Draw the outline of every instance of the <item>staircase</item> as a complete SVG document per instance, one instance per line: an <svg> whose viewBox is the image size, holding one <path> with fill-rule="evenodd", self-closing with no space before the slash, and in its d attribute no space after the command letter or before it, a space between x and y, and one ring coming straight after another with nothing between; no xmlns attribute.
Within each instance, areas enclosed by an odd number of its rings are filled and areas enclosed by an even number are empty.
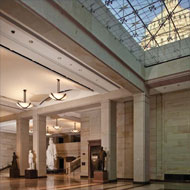
<svg viewBox="0 0 190 190"><path fill-rule="evenodd" d="M0 172L6 169L11 167L10 163L9 165L8 165L4 167L0 168Z"/></svg>
<svg viewBox="0 0 190 190"><path fill-rule="evenodd" d="M80 167L81 159L79 156L78 158L77 158L71 162L67 162L66 166L67 164L66 173L66 174L70 174Z"/></svg>
<svg viewBox="0 0 190 190"><path fill-rule="evenodd" d="M9 169L11 166L12 165L7 165L7 166L0 168L0 178L7 177L9 177Z"/></svg>

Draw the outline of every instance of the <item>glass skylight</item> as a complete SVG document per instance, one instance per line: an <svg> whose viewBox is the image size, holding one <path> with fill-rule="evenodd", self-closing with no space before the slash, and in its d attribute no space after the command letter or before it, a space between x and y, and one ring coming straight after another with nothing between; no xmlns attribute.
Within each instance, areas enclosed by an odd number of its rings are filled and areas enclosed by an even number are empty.
<svg viewBox="0 0 190 190"><path fill-rule="evenodd" d="M166 61L177 58L185 56L190 55L190 46L189 42L190 32L190 0L120 0L79 0L82 4L85 7L96 17L98 21L102 23L120 42L126 46L129 50L136 58L140 62L146 65L151 65ZM173 43L174 48L172 49L173 54L163 56L161 51L165 51L166 47L169 43ZM183 40L187 38L189 40Z"/></svg>

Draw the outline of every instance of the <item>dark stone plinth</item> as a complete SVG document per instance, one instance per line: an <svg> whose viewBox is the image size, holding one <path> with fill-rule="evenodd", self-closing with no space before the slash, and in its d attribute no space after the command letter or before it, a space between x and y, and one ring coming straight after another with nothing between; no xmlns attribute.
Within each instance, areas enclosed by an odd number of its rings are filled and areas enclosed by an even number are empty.
<svg viewBox="0 0 190 190"><path fill-rule="evenodd" d="M37 170L25 170L25 178L32 179L37 178L38 177Z"/></svg>
<svg viewBox="0 0 190 190"><path fill-rule="evenodd" d="M165 174L164 177L165 177L165 181L171 182L169 181L173 182L171 181L176 182L189 182L190 180L190 175L188 174Z"/></svg>
<svg viewBox="0 0 190 190"><path fill-rule="evenodd" d="M94 171L94 177L93 182L97 182L104 183L108 182L108 175L107 171Z"/></svg>
<svg viewBox="0 0 190 190"><path fill-rule="evenodd" d="M13 178L19 178L20 176L20 171L21 170L17 169L10 168L9 173L10 173L10 177Z"/></svg>

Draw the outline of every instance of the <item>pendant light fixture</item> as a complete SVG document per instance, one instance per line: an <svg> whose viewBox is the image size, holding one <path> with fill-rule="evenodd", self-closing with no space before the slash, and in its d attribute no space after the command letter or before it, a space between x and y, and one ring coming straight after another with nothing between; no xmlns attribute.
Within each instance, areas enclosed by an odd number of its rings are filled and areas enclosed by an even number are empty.
<svg viewBox="0 0 190 190"><path fill-rule="evenodd" d="M18 107L22 108L23 109L28 109L32 107L33 107L32 103L28 102L26 102L26 91L28 90L24 89L23 92L23 101L19 101L16 103Z"/></svg>
<svg viewBox="0 0 190 190"><path fill-rule="evenodd" d="M73 89L69 89L60 91L60 79L57 79L57 92L53 93L53 92L50 93L48 97L47 96L44 100L43 99L39 105L41 105L46 101L50 100L51 99L57 101L61 101L67 98L67 96L66 92L70 91Z"/></svg>
<svg viewBox="0 0 190 190"><path fill-rule="evenodd" d="M70 131L72 132L75 133L77 133L80 131L76 128L76 122L74 122L74 129Z"/></svg>
<svg viewBox="0 0 190 190"><path fill-rule="evenodd" d="M53 127L54 129L59 130L61 128L58 124L58 119L56 119L56 123Z"/></svg>
<svg viewBox="0 0 190 190"><path fill-rule="evenodd" d="M66 99L66 93L64 93L60 92L60 79L57 79L57 92L55 93L50 93L49 96L51 99L59 101Z"/></svg>
<svg viewBox="0 0 190 190"><path fill-rule="evenodd" d="M46 136L51 136L51 132L50 134L48 130L48 125L47 128Z"/></svg>

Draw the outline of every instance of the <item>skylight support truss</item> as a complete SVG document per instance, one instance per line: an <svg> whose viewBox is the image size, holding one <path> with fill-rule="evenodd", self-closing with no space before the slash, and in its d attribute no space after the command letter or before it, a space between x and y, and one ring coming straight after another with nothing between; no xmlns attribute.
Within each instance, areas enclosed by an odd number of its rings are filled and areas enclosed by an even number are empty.
<svg viewBox="0 0 190 190"><path fill-rule="evenodd" d="M170 20L171 20L173 25L175 29L175 31L177 34L180 40L181 40L181 38L177 28L173 20L172 15L169 11L168 8L165 3L165 0L162 0L163 4L166 9L168 13L169 16L170 14ZM181 0L180 1L179 3L178 1L178 4L174 9L176 9L176 7L180 4ZM174 10L171 12L173 13L174 11Z"/></svg>
<svg viewBox="0 0 190 190"><path fill-rule="evenodd" d="M138 12L132 5L129 0L126 0L130 6L133 10L135 15L137 15L137 16L142 23L144 28L146 28L147 32L148 31L151 36L151 40L149 41L154 40L156 43L158 47L159 45L155 38L155 35L152 34L144 22L141 17L138 13Z"/></svg>

